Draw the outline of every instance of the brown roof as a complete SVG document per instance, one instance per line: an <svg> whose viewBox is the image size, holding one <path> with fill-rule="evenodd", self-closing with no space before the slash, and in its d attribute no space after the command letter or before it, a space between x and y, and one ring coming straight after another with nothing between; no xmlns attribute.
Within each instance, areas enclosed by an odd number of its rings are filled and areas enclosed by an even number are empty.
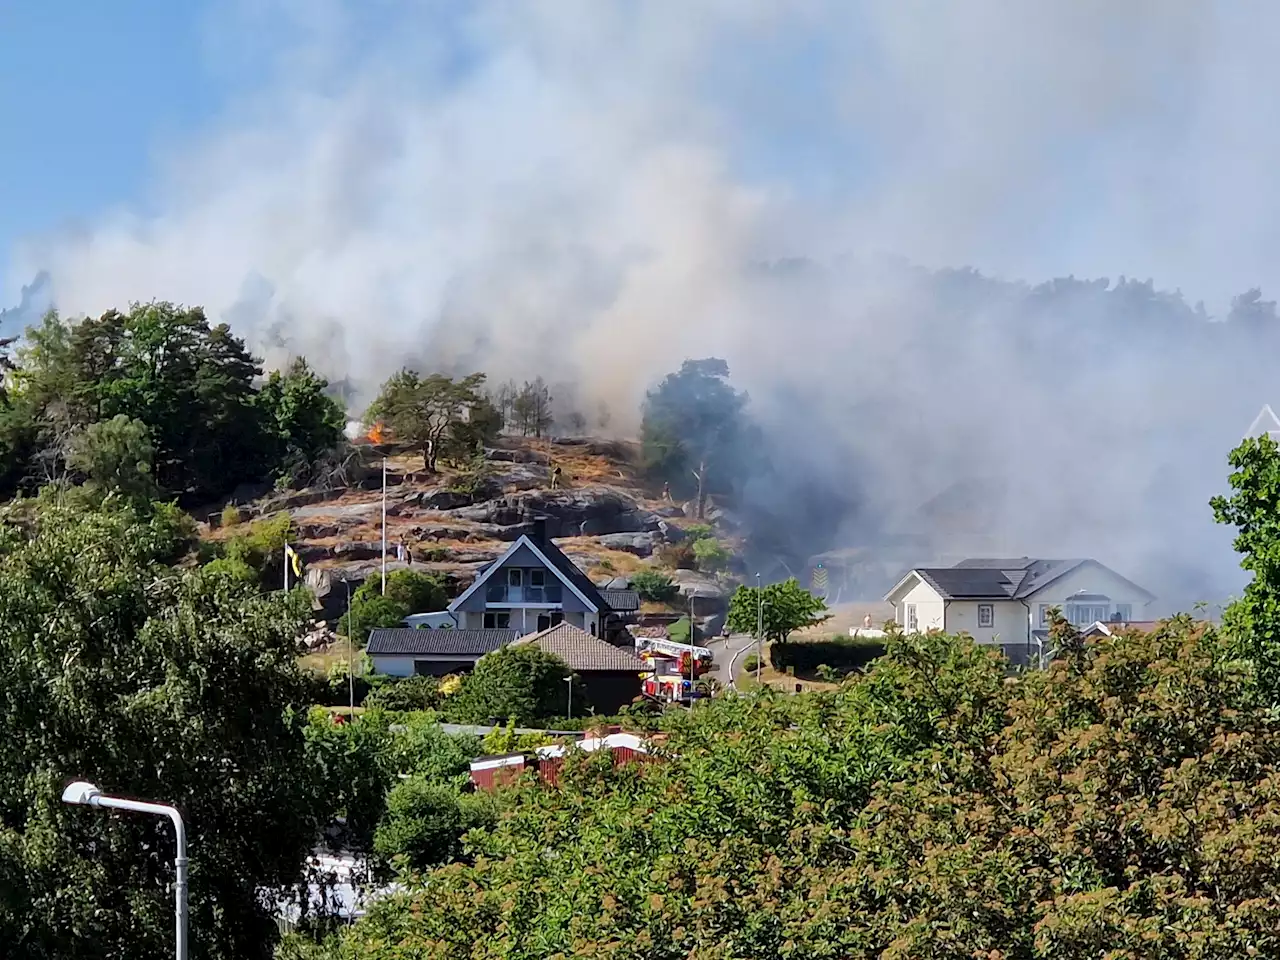
<svg viewBox="0 0 1280 960"><path fill-rule="evenodd" d="M650 668L631 652L592 636L585 631L566 622L562 622L548 629L517 640L514 645L531 644L560 658L575 672L646 672Z"/></svg>

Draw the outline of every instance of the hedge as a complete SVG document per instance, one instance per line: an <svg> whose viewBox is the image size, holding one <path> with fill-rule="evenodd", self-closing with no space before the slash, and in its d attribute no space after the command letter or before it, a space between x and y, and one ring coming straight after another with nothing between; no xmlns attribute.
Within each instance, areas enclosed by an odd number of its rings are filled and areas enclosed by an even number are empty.
<svg viewBox="0 0 1280 960"><path fill-rule="evenodd" d="M836 636L830 639L794 641L772 643L769 648L770 663L778 673L787 673L790 667L798 676L813 675L819 666L825 664L840 673L849 673L861 669L886 651L882 643L863 638L843 637Z"/></svg>

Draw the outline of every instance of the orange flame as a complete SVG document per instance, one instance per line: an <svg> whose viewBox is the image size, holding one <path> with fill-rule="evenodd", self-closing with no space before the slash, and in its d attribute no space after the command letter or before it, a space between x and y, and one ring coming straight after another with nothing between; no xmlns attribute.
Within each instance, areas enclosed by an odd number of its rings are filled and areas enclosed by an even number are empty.
<svg viewBox="0 0 1280 960"><path fill-rule="evenodd" d="M367 439L371 442L377 444L383 443L386 439L386 432L382 422L376 422L370 429L367 434Z"/></svg>

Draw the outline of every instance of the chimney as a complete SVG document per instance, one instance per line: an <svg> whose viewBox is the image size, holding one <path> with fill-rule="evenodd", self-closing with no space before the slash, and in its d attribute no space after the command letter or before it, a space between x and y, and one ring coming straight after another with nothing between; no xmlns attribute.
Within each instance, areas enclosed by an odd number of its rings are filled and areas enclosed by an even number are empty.
<svg viewBox="0 0 1280 960"><path fill-rule="evenodd" d="M542 545L546 543L546 519L543 517L538 517L533 520L533 525L532 540L537 544Z"/></svg>

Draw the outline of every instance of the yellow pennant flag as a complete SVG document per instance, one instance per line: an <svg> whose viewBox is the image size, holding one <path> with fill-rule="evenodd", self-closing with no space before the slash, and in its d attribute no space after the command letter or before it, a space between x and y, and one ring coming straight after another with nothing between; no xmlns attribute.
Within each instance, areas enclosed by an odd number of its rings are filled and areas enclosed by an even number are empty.
<svg viewBox="0 0 1280 960"><path fill-rule="evenodd" d="M285 544L284 549L295 575L300 579L303 575L302 563L299 555L294 551L290 545Z"/></svg>

